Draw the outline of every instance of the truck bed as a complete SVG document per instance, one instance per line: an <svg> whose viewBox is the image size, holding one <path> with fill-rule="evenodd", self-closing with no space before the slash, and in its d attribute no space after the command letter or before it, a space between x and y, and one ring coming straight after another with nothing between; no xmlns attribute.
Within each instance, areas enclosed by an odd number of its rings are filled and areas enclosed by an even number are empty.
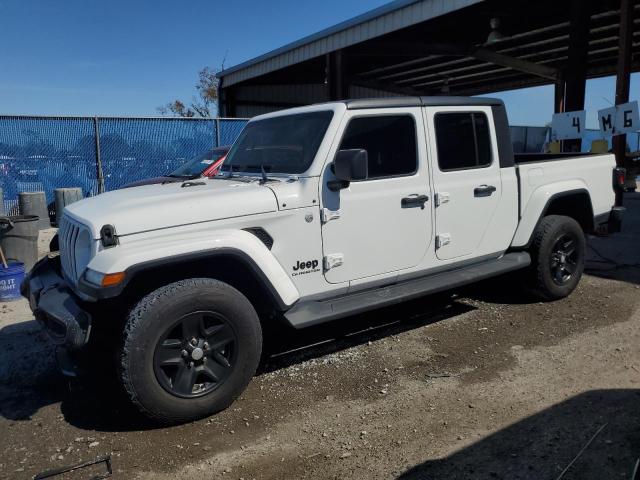
<svg viewBox="0 0 640 480"><path fill-rule="evenodd" d="M536 162L542 162L558 160L567 160L573 158L589 156L600 156L604 154L585 153L578 152L574 153L524 153L514 154L514 160L516 164Z"/></svg>
<svg viewBox="0 0 640 480"><path fill-rule="evenodd" d="M538 210L553 196L559 195L555 192L563 194L582 191L590 197L593 217L609 213L614 202L614 193L612 187L612 173L615 166L615 158L613 154L531 154L515 155L515 162L519 180L520 200L520 214L523 222L539 218Z"/></svg>

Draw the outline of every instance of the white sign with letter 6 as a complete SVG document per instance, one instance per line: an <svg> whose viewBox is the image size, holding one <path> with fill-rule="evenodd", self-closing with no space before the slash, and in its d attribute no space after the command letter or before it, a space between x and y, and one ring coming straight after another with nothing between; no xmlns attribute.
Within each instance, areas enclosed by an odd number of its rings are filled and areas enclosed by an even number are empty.
<svg viewBox="0 0 640 480"><path fill-rule="evenodd" d="M578 111L558 113L553 115L551 125L551 139L554 140L577 139L582 137L584 133L586 117L586 111L582 110L583 111Z"/></svg>
<svg viewBox="0 0 640 480"><path fill-rule="evenodd" d="M604 109L598 111L598 115L600 130L603 136L618 135L637 131L640 127L640 120L637 101L626 103Z"/></svg>

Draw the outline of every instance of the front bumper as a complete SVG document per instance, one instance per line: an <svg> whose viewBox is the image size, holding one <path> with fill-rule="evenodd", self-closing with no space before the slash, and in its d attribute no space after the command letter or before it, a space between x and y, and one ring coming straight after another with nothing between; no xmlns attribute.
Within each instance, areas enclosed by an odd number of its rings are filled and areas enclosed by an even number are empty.
<svg viewBox="0 0 640 480"><path fill-rule="evenodd" d="M91 329L91 315L82 308L82 302L72 291L62 276L59 257L45 257L36 264L26 277L21 286L21 294L28 299L30 307L36 319L45 329L55 344L76 350L87 343Z"/></svg>

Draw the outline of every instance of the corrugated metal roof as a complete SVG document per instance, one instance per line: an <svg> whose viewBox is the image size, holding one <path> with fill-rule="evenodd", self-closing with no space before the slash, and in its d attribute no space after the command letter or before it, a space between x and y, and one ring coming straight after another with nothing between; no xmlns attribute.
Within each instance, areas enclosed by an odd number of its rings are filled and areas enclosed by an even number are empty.
<svg viewBox="0 0 640 480"><path fill-rule="evenodd" d="M376 9L311 35L255 58L220 72L218 76L223 79L223 86L227 87L245 80L271 72L343 48L440 16L477 3L484 0L396 0Z"/></svg>

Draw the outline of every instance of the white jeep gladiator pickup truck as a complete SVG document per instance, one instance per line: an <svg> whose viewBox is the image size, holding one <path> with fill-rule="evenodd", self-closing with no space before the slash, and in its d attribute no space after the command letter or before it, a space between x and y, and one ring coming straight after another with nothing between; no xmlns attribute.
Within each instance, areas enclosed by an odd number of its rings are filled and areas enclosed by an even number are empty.
<svg viewBox="0 0 640 480"><path fill-rule="evenodd" d="M93 344L114 346L120 380L131 401L145 414L161 422L179 422L209 415L230 405L253 377L261 356L262 330L278 319L301 328L522 269L522 283L544 300L555 300L571 294L584 269L585 235L607 227L610 232L619 231L623 209L612 206L620 177L612 155L513 155L505 106L493 98L417 97L343 101L281 111L253 118L239 136L217 177L109 192L67 206L49 256L38 262L21 287L36 317L60 346L58 356L64 370L69 368L67 352L79 352Z"/></svg>

